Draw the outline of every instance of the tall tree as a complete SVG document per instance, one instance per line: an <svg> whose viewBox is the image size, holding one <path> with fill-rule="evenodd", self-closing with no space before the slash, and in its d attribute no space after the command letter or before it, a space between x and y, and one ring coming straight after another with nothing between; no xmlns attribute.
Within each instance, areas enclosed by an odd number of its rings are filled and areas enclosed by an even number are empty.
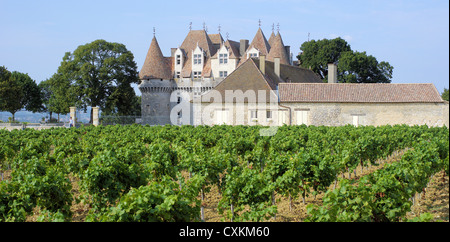
<svg viewBox="0 0 450 242"><path fill-rule="evenodd" d="M75 106L76 102L76 96L74 88L71 84L70 80L57 73L50 78L40 83L41 90L43 97L43 102L45 106L46 111L50 112L50 119L53 113L58 114L58 122L59 120L59 115L69 113L70 107ZM63 66L59 68L64 68Z"/></svg>
<svg viewBox="0 0 450 242"><path fill-rule="evenodd" d="M22 105L21 101L23 97L23 93L20 84L16 80L11 78L11 73L3 65L0 69L0 110L10 112L12 115L12 120L15 121L15 113L21 109Z"/></svg>
<svg viewBox="0 0 450 242"><path fill-rule="evenodd" d="M84 108L98 106L102 110L123 115L127 114L129 108L128 104L132 102L136 95L131 87L132 83L139 83L137 67L132 53L126 49L125 45L118 43L111 43L104 40L97 40L90 43L80 46L72 53L68 52L64 57L58 72L62 78L66 78L71 81L74 91L77 95L77 106ZM92 109L91 111L90 121L92 122Z"/></svg>
<svg viewBox="0 0 450 242"><path fill-rule="evenodd" d="M336 38L331 40L325 39L316 41L314 40L308 41L303 43L300 48L302 51L298 57L300 65L305 68L309 68L320 76L324 82L328 79L328 63L336 63L338 67L338 82L357 83L390 83L392 78L393 68L389 63L384 61L378 62L376 58L363 52L353 51L348 43L344 40L340 38Z"/></svg>
<svg viewBox="0 0 450 242"><path fill-rule="evenodd" d="M19 83L21 87L23 93L23 97L21 100L22 107L28 111L35 112L40 112L44 110L42 103L42 98L40 89L36 82L27 74L15 71L11 75L11 79L13 79Z"/></svg>
<svg viewBox="0 0 450 242"><path fill-rule="evenodd" d="M13 122L15 119L15 113L20 110L23 109L34 112L39 112L43 110L41 95L40 89L39 88L35 81L30 78L28 74L21 73L15 71L11 73L4 67L0 67L0 110L7 111L11 113Z"/></svg>

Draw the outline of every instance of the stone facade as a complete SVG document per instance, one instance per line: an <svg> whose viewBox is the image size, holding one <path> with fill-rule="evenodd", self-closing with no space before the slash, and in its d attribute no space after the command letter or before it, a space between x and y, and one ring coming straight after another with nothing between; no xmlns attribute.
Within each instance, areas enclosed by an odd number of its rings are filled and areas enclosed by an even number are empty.
<svg viewBox="0 0 450 242"><path fill-rule="evenodd" d="M268 105L263 107L240 103L236 104L208 103L199 104L195 114L195 124L200 125L218 125L222 124L235 125L256 125L271 126L292 125L337 126L349 125L362 126L374 126L404 124L411 125L427 125L431 127L440 127L444 126L449 127L449 105L447 101L444 103L379 103L375 104L371 103L284 103ZM255 117L252 117L252 111L257 113ZM268 116L267 112L272 112Z"/></svg>
<svg viewBox="0 0 450 242"><path fill-rule="evenodd" d="M329 126L353 125L374 126L402 124L413 125L424 125L440 127L444 125L448 127L449 123L448 113L449 107L448 103L283 103L284 106L289 107L291 114L291 124L301 124L305 121L305 124L318 126L322 125ZM306 120L300 119L299 112L306 112Z"/></svg>

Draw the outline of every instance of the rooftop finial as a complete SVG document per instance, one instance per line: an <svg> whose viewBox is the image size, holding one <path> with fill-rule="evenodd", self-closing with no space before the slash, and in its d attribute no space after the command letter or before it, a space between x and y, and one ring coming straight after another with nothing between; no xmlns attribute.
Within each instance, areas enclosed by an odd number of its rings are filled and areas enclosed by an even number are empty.
<svg viewBox="0 0 450 242"><path fill-rule="evenodd" d="M229 38L229 33L227 31L226 36L227 41Z"/></svg>
<svg viewBox="0 0 450 242"><path fill-rule="evenodd" d="M280 30L280 26L278 22L277 24L277 32L281 31Z"/></svg>
<svg viewBox="0 0 450 242"><path fill-rule="evenodd" d="M192 28L192 22L190 22L189 25L189 29L191 32Z"/></svg>
<svg viewBox="0 0 450 242"><path fill-rule="evenodd" d="M153 27L153 34L155 38L155 27Z"/></svg>
<svg viewBox="0 0 450 242"><path fill-rule="evenodd" d="M274 22L272 25L272 32L274 32Z"/></svg>
<svg viewBox="0 0 450 242"><path fill-rule="evenodd" d="M219 23L218 29L219 35L221 31L221 25Z"/></svg>
<svg viewBox="0 0 450 242"><path fill-rule="evenodd" d="M259 18L258 25L259 23L259 29L261 26L261 20Z"/></svg>

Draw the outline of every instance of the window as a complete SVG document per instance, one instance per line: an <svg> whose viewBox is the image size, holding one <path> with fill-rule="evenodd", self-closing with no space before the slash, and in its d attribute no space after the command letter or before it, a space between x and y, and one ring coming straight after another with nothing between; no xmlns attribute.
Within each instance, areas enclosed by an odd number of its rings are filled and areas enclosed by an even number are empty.
<svg viewBox="0 0 450 242"><path fill-rule="evenodd" d="M278 111L278 121L279 125L287 124L286 119L286 113L288 112L284 111Z"/></svg>
<svg viewBox="0 0 450 242"><path fill-rule="evenodd" d="M352 124L357 127L361 125L363 125L363 116L365 116L365 114L353 114L351 115L352 117Z"/></svg>
<svg viewBox="0 0 450 242"><path fill-rule="evenodd" d="M219 54L219 63L222 64L227 64L228 62L228 54Z"/></svg>
<svg viewBox="0 0 450 242"><path fill-rule="evenodd" d="M308 121L307 119L308 115L308 111L304 110L301 110L297 111L297 117L296 115L297 121L297 125L301 125L303 124L308 125Z"/></svg>
<svg viewBox="0 0 450 242"><path fill-rule="evenodd" d="M180 72L176 72L176 78L180 78Z"/></svg>
<svg viewBox="0 0 450 242"><path fill-rule="evenodd" d="M193 73L193 77L196 78L201 78L201 71L194 71Z"/></svg>
<svg viewBox="0 0 450 242"><path fill-rule="evenodd" d="M193 62L194 60L194 65L201 64L201 54L194 54L194 57Z"/></svg>
<svg viewBox="0 0 450 242"><path fill-rule="evenodd" d="M219 75L222 79L223 78L227 77L227 71L219 71Z"/></svg>
<svg viewBox="0 0 450 242"><path fill-rule="evenodd" d="M177 104L180 104L181 102L181 97L177 97Z"/></svg>
<svg viewBox="0 0 450 242"><path fill-rule="evenodd" d="M180 55L176 55L176 64L179 65L181 64L181 56Z"/></svg>
<svg viewBox="0 0 450 242"><path fill-rule="evenodd" d="M257 110L252 110L251 113L251 119L257 119Z"/></svg>
<svg viewBox="0 0 450 242"><path fill-rule="evenodd" d="M249 53L249 57L251 58L258 57L258 53Z"/></svg>
<svg viewBox="0 0 450 242"><path fill-rule="evenodd" d="M266 118L268 119L272 119L272 111L266 111Z"/></svg>
<svg viewBox="0 0 450 242"><path fill-rule="evenodd" d="M182 123L182 110L180 110L177 114L177 125L181 125Z"/></svg>

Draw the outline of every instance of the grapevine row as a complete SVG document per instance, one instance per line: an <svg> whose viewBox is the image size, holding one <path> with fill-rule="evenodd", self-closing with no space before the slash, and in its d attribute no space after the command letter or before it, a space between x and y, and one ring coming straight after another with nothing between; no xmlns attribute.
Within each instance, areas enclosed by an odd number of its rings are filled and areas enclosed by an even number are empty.
<svg viewBox="0 0 450 242"><path fill-rule="evenodd" d="M126 126L87 127L76 129L65 129L6 131L0 129L0 174L10 170L10 178L0 182L0 221L25 221L36 206L41 209L41 220L58 221L70 221L73 214L69 207L74 200L88 204L91 208L85 221L193 221L204 220L203 205L204 194L216 185L221 196L218 209L226 221L261 221L276 216L277 210L275 192L292 200L327 191L329 186L344 172L351 172L359 166L377 165L376 161L385 158L397 150L409 148L414 152L424 144L417 141L427 142L436 149L442 162L434 169L445 169L448 175L448 128L413 127L402 125L374 127L358 127L348 126L338 127L286 126L280 127L275 136L259 136L260 126L143 126ZM74 197L71 180L78 181L81 196ZM400 163L406 166L417 163L411 159ZM335 192L340 192L346 185L342 180ZM418 169L418 173L427 167L428 163Z"/></svg>

